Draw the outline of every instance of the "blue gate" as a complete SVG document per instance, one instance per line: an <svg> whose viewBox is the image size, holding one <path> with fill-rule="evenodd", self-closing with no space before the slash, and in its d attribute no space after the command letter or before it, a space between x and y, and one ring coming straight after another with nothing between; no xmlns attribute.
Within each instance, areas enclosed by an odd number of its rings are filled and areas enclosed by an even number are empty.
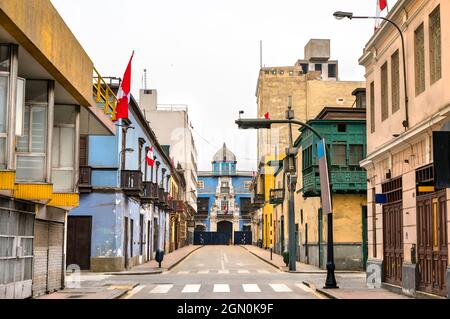
<svg viewBox="0 0 450 319"><path fill-rule="evenodd" d="M252 245L252 232L250 231L240 231L234 233L234 244L237 245Z"/></svg>
<svg viewBox="0 0 450 319"><path fill-rule="evenodd" d="M194 245L230 245L231 242L230 233L226 232L195 232L194 235Z"/></svg>

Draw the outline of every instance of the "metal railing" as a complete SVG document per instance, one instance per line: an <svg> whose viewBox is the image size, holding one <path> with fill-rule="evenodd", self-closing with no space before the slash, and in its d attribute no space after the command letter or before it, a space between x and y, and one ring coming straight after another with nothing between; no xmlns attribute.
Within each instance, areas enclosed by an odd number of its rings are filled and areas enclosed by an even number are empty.
<svg viewBox="0 0 450 319"><path fill-rule="evenodd" d="M274 189L270 190L270 204L276 205L281 204L284 202L285 196L285 189Z"/></svg>
<svg viewBox="0 0 450 319"><path fill-rule="evenodd" d="M90 187L91 185L92 168L89 166L80 166L79 171L79 181L78 185L82 187Z"/></svg>
<svg viewBox="0 0 450 319"><path fill-rule="evenodd" d="M94 67L93 74L93 95L98 107L103 110L103 114L110 116L111 120L115 122L117 113L116 114L117 99L116 95L104 79Z"/></svg>
<svg viewBox="0 0 450 319"><path fill-rule="evenodd" d="M142 191L143 187L142 180L142 171L122 170L121 173L121 186L124 190L137 191Z"/></svg>

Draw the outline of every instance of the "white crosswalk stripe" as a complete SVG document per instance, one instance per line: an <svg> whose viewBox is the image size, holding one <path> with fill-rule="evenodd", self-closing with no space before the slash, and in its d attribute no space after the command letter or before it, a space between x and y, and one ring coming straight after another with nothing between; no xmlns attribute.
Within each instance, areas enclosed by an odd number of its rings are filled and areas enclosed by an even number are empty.
<svg viewBox="0 0 450 319"><path fill-rule="evenodd" d="M241 274L248 274L251 273L247 270L238 270L238 273Z"/></svg>
<svg viewBox="0 0 450 319"><path fill-rule="evenodd" d="M178 274L189 274L189 271L179 271Z"/></svg>
<svg viewBox="0 0 450 319"><path fill-rule="evenodd" d="M261 291L257 284L242 284L244 292L249 293L260 293Z"/></svg>
<svg viewBox="0 0 450 319"><path fill-rule="evenodd" d="M214 284L213 292L216 293L228 293L230 292L230 288L228 284Z"/></svg>
<svg viewBox="0 0 450 319"><path fill-rule="evenodd" d="M157 285L154 289L149 292L152 294L164 294L169 292L173 287L174 286L170 284L168 285Z"/></svg>
<svg viewBox="0 0 450 319"><path fill-rule="evenodd" d="M221 274L228 274L231 272L228 270L219 270L218 273Z"/></svg>
<svg viewBox="0 0 450 319"><path fill-rule="evenodd" d="M272 289L276 292L292 292L292 291L289 287L284 284L269 284Z"/></svg>
<svg viewBox="0 0 450 319"><path fill-rule="evenodd" d="M201 285L198 285L193 284L189 285L186 285L182 291L182 293L198 293L201 287Z"/></svg>

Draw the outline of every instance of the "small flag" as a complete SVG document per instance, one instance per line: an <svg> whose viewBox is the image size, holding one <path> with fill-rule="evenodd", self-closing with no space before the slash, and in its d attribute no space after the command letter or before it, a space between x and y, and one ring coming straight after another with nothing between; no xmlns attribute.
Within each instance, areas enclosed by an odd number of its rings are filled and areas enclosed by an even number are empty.
<svg viewBox="0 0 450 319"><path fill-rule="evenodd" d="M387 0L377 0L377 6L376 10L377 12L376 16L377 18L375 24L375 33L380 27L380 20L381 12L385 10L388 6Z"/></svg>
<svg viewBox="0 0 450 319"><path fill-rule="evenodd" d="M149 149L149 150L146 156L146 160L148 165L152 167L154 167L155 160L154 162L153 146L152 148L152 145Z"/></svg>
<svg viewBox="0 0 450 319"><path fill-rule="evenodd" d="M123 79L117 94L117 98L118 102L116 108L116 115L113 121L117 121L120 119L128 119L128 105L130 100L131 82L131 67L132 61L134 54L134 50L123 77Z"/></svg>
<svg viewBox="0 0 450 319"><path fill-rule="evenodd" d="M270 119L270 114L268 111L264 116L265 119L268 120Z"/></svg>
<svg viewBox="0 0 450 319"><path fill-rule="evenodd" d="M380 11L383 11L387 6L387 0L379 0L379 5Z"/></svg>

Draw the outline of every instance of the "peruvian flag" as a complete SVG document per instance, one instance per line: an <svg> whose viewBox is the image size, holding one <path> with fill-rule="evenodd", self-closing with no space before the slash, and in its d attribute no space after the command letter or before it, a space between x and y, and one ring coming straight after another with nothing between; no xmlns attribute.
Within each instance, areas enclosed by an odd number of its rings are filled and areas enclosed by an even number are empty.
<svg viewBox="0 0 450 319"><path fill-rule="evenodd" d="M265 119L268 120L270 119L270 114L268 111L264 116Z"/></svg>
<svg viewBox="0 0 450 319"><path fill-rule="evenodd" d="M118 102L116 108L116 114L115 121L118 121L120 119L128 119L128 107L130 99L131 83L131 67L132 61L134 54L134 50L129 62L125 72L118 92L117 97Z"/></svg>
<svg viewBox="0 0 450 319"><path fill-rule="evenodd" d="M376 20L375 25L375 31L377 31L380 27L380 20L381 12L385 10L388 6L387 0L377 0L377 15L376 15L378 19Z"/></svg>
<svg viewBox="0 0 450 319"><path fill-rule="evenodd" d="M146 161L149 166L154 167L154 162L155 164L154 157L153 148L152 145L149 149L149 150L146 156Z"/></svg>

